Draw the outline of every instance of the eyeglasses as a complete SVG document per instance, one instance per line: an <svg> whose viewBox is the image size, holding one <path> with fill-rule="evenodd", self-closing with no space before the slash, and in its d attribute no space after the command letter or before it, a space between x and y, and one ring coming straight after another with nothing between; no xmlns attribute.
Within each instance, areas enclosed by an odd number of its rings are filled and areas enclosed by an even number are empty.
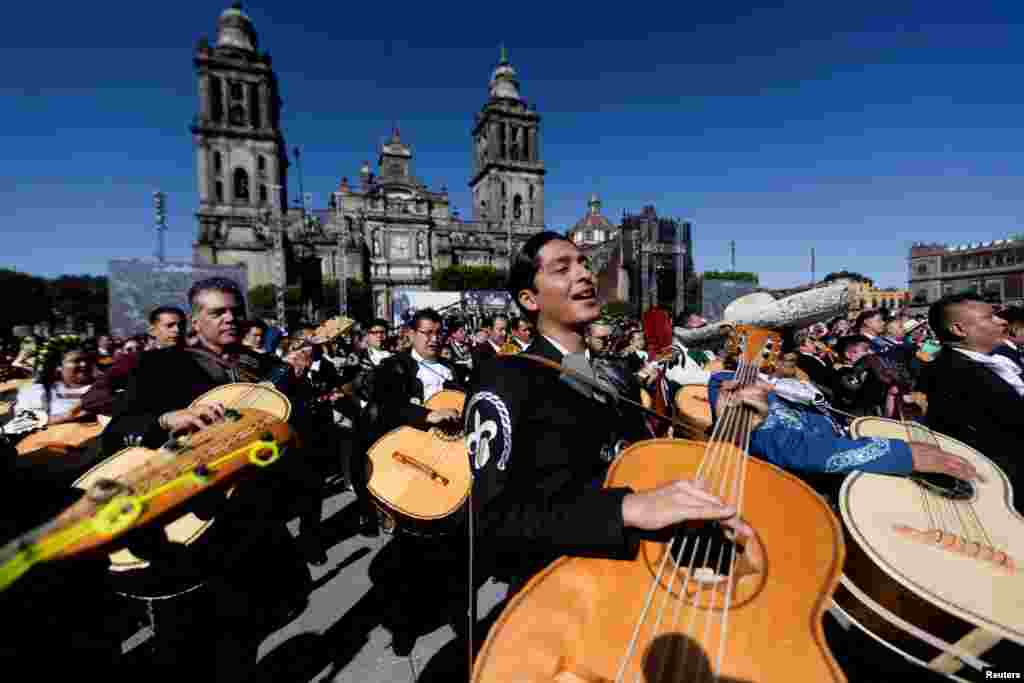
<svg viewBox="0 0 1024 683"><path fill-rule="evenodd" d="M428 332L423 330L418 329L415 331L421 334L428 339L440 339L442 335L441 330L436 330L432 332Z"/></svg>

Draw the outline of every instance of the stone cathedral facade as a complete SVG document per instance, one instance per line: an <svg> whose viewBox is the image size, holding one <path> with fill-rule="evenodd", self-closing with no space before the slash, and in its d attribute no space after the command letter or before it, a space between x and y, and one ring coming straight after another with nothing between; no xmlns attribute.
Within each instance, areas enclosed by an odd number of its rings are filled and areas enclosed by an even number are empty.
<svg viewBox="0 0 1024 683"><path fill-rule="evenodd" d="M432 189L414 175L412 150L397 128L378 152L376 170L366 161L351 182L345 176L331 194L327 209L288 208L288 153L280 121L281 96L270 56L258 50L257 35L250 18L236 5L220 14L214 45L201 38L196 49L194 63L198 80L199 110L192 127L195 148L199 203L194 258L200 264L246 264L250 287L273 283L283 290L285 284L356 277L371 285L375 315L387 318L394 288L429 289L434 270L455 264L489 265L506 270L511 254L533 234L544 229L544 164L541 157L540 116L520 95L516 72L503 52L488 85L488 97L469 128L474 161L469 183L472 199L472 219L464 220L452 212L446 187Z"/></svg>

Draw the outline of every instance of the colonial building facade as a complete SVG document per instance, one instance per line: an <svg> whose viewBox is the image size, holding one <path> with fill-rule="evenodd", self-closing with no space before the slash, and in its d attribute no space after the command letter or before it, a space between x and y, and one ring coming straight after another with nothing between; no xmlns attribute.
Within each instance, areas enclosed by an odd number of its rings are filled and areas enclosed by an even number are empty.
<svg viewBox="0 0 1024 683"><path fill-rule="evenodd" d="M192 126L199 193L194 261L204 264L246 264L250 286L274 284L280 294L287 284L323 279L360 278L372 287L375 314L385 318L390 308L390 292L396 287L429 289L434 270L455 264L487 265L507 269L511 255L533 234L544 229L544 163L541 155L540 116L520 95L516 73L503 50L489 83L488 97L470 129L474 163L469 183L473 204L471 221L452 214L447 188L432 189L413 174L413 153L396 128L378 153L376 172L365 162L355 183L343 177L324 210L287 207L287 151L279 117L281 99L270 56L257 50L257 35L251 20L237 4L220 15L215 45L201 38L194 59L199 88L199 111Z"/></svg>
<svg viewBox="0 0 1024 683"><path fill-rule="evenodd" d="M603 301L627 303L634 311L642 312L657 303L678 314L687 308L687 285L693 283L692 222L658 216L654 206L645 206L639 214L626 214L618 227L601 213L601 201L594 194L588 204L588 213L566 233L589 258L597 277L599 296Z"/></svg>
<svg viewBox="0 0 1024 683"><path fill-rule="evenodd" d="M921 243L912 245L909 256L909 273L910 309L912 313L926 312L930 303L948 294L972 290L997 304L1024 305L1024 236L1018 235L1010 238L990 242L955 245Z"/></svg>

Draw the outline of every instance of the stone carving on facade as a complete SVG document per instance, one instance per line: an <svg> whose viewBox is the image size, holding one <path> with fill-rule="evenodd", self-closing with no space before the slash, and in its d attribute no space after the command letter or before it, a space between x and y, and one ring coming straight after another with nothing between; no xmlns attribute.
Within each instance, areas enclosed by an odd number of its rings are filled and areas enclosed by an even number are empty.
<svg viewBox="0 0 1024 683"><path fill-rule="evenodd" d="M417 252L418 258L422 259L426 257L425 233L419 232L417 236Z"/></svg>
<svg viewBox="0 0 1024 683"><path fill-rule="evenodd" d="M379 257L381 255L380 236L380 230L374 230L372 234L373 254L375 257Z"/></svg>

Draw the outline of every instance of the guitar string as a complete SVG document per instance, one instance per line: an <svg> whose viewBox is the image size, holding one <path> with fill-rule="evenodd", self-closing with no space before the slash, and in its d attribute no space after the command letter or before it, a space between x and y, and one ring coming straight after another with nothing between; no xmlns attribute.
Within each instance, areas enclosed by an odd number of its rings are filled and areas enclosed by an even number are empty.
<svg viewBox="0 0 1024 683"><path fill-rule="evenodd" d="M620 681L637 648L640 633L649 611L653 594L656 589L661 583L666 562L673 550L677 539L673 538L666 549L664 558L658 572L652 581L647 601L638 618L631 641L628 645L619 670L616 677L616 682ZM707 479L706 471L712 463L714 458L711 452L719 440L719 433L725 430L730 412L723 416L723 420L718 422L713 429L709 445L706 449L696 474L696 479ZM687 535L683 540L682 546L674 561L674 571L678 574L680 564L692 537ZM678 615L686 592L682 589L680 601L677 606L676 616L673 622L678 623ZM693 573L693 561L685 575L689 578ZM698 552L698 548L691 550L694 561Z"/></svg>
<svg viewBox="0 0 1024 683"><path fill-rule="evenodd" d="M725 576L725 598L721 610L718 655L713 674L715 682L719 678L727 644L729 614L731 610L732 600L737 587L737 582L734 578L737 560L735 542L729 553L729 569ZM735 483L736 489L736 519L741 520L747 469L750 458L749 451L753 428L753 417L750 411L745 411L741 418L741 442L736 456L739 466ZM721 576L721 563L724 556L725 545L723 544L720 553L719 563L715 572ZM734 539L739 540L738 534L734 531ZM755 382L757 371L756 367L753 372Z"/></svg>
<svg viewBox="0 0 1024 683"><path fill-rule="evenodd" d="M729 441L730 445L734 445L733 440L738 439L743 441L743 447L749 448L750 435L749 430L751 422L749 414L743 414L741 403L732 398L733 403L728 406L724 412L723 419L717 423L711 436L712 441L711 448L707 451L698 469L698 477L701 477L706 467L710 464L713 469L715 465L715 460L720 460L722 455L708 455L717 444L722 452L726 450L717 437L720 431L727 431L732 432L735 427L732 422L739 420L741 424L741 431L745 433L745 437L740 438L740 434L732 435ZM636 647L642 625L646 620L646 614L649 610L654 589L660 584L665 565L674 543L674 538L666 549L666 553L649 592L647 602L642 610L626 653L616 677L616 681L620 680ZM738 369L737 375L740 379L741 387L757 377L757 366L751 364L745 365L741 362ZM693 566L699 549L695 548L687 574L688 579L693 576ZM677 557L676 563L676 569L678 573L679 560L684 556L687 539L683 543L684 548ZM720 554L718 565L720 574L721 561L724 556L725 545L721 545ZM742 470L744 474L746 461L742 453L737 455L743 464ZM682 605L682 599L677 603L677 616L673 621L678 623L678 615ZM710 554L710 542L705 552L705 565ZM735 553L731 553L731 566L735 566ZM743 481L741 480L739 485L742 492ZM692 613L692 617L696 617L696 609ZM709 619L713 612L709 610ZM684 589L682 596L687 595ZM708 592L712 597L714 593ZM688 647L688 641L684 644ZM684 663L686 659L684 655L683 659ZM726 595L731 596L731 592Z"/></svg>
<svg viewBox="0 0 1024 683"><path fill-rule="evenodd" d="M721 544L716 571L709 581L705 581L703 574L695 579L694 568L699 550L695 548L686 576L689 582L696 580L697 585L694 591L694 607L690 615L690 622L686 630L686 637L682 645L683 652L680 658L683 671L685 671L689 663L690 636L699 614L702 610L701 597L707 595L707 604L702 606L705 617L703 642L707 642L714 613L713 604L715 596L714 590L715 580L721 573L721 560L725 545ZM729 397L722 431L727 433L729 437L718 439L713 447L719 452L713 456L712 466L717 469L724 460L730 459L739 437L737 430L742 428L743 417L746 417L741 403L734 394ZM750 383L757 374L757 368L741 363L737 369L736 376L741 388ZM701 566L708 566L712 544L709 538ZM719 497L723 496L726 477L724 471L719 477ZM698 665L698 674L702 667L703 660L698 652L694 654ZM714 469L708 479L714 483L715 475ZM676 619L680 614L682 609L678 609ZM678 629L678 620L673 626Z"/></svg>
<svg viewBox="0 0 1024 683"><path fill-rule="evenodd" d="M950 501L958 515L961 508L966 510L981 535L980 537L970 537L972 542L980 544L985 542L994 549L994 544L972 500L969 499L965 501ZM926 436L930 438L936 447L941 451L946 452L942 447L937 434L930 430L922 428ZM961 518L961 523L966 525Z"/></svg>
<svg viewBox="0 0 1024 683"><path fill-rule="evenodd" d="M918 485L926 512L932 521L932 528L938 529L931 511L930 500L935 500L937 507L943 533L950 534L945 521L947 515L953 519L953 528L959 521L961 532L960 537L966 543L973 546L971 556L977 556L984 545L994 550L994 544L973 503L969 501L955 501L934 492L926 485ZM936 434L925 427L904 419L901 413L901 419L908 434L908 441L912 443L926 443L930 440L935 447L944 452ZM912 432L917 428L925 437L915 439ZM966 520L961 513L961 506L966 512ZM958 539L953 545L962 545Z"/></svg>
<svg viewBox="0 0 1024 683"><path fill-rule="evenodd" d="M926 485L918 484L918 488L921 492L924 507L927 514L932 523L932 528L937 530L941 528L944 533L948 532L945 525L945 521L942 511L942 502ZM914 436L912 423L904 419L901 412L901 422L907 434L907 443L911 446L917 442Z"/></svg>

